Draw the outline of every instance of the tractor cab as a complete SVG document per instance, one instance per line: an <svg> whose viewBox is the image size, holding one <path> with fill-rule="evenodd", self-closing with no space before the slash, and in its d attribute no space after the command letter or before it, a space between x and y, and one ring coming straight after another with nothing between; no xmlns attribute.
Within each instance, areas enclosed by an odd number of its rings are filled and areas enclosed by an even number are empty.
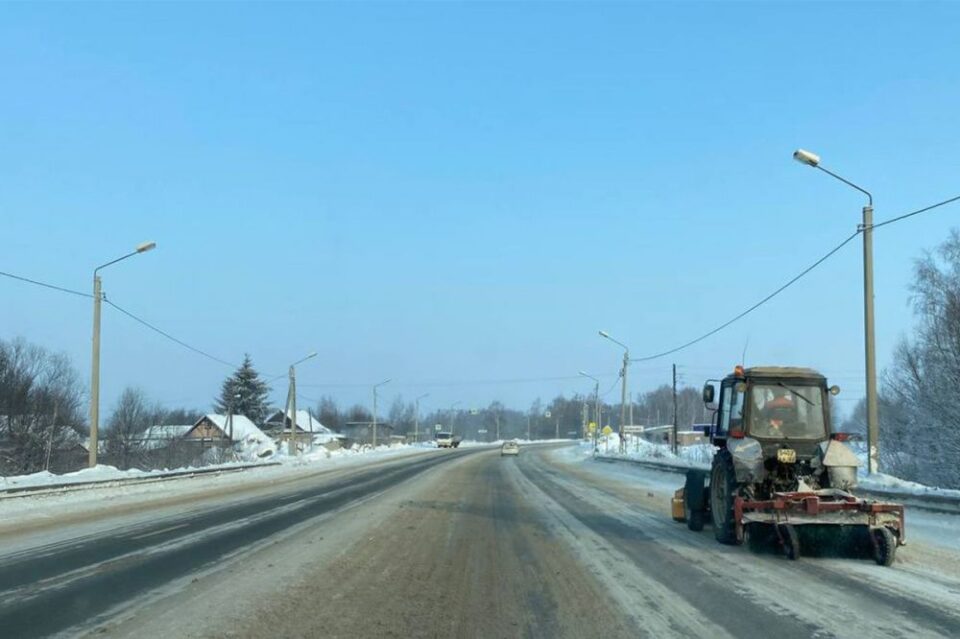
<svg viewBox="0 0 960 639"><path fill-rule="evenodd" d="M828 394L839 393L839 387L828 388L826 378L812 369L779 367L763 367L745 368L739 366L721 381L707 382L702 393L707 406L716 410L710 433L711 444L727 448L731 440L753 439L762 447L765 458L775 457L777 449L791 449L801 458L811 458L816 455L819 444L831 438Z"/></svg>

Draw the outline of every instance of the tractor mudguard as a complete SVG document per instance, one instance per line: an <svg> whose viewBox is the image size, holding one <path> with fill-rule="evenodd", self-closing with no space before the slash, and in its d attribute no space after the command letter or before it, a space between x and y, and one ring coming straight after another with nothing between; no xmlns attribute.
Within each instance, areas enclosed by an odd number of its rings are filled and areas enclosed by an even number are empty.
<svg viewBox="0 0 960 639"><path fill-rule="evenodd" d="M698 531L703 529L708 500L706 498L706 472L699 470L687 470L684 492L684 512L689 530Z"/></svg>

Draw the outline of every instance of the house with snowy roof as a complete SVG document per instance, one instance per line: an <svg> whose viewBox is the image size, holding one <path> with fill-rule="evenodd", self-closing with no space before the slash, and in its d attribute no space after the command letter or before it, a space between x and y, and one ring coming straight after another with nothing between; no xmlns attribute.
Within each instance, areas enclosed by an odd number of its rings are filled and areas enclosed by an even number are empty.
<svg viewBox="0 0 960 639"><path fill-rule="evenodd" d="M244 415L207 414L202 417L183 435L185 439L207 445L214 446L228 443L246 452L250 452L258 457L264 457L272 455L276 449L272 439Z"/></svg>
<svg viewBox="0 0 960 639"><path fill-rule="evenodd" d="M140 445L145 449L152 450L169 447L183 441L185 437L193 428L194 424L187 424L183 425L153 425L146 429L140 436Z"/></svg>
<svg viewBox="0 0 960 639"><path fill-rule="evenodd" d="M345 439L343 435L332 430L325 426L307 410L296 410L296 424L297 440L308 442L312 439L313 443L318 445L335 446ZM292 411L288 411L278 410L268 416L265 426L269 434L278 439L289 439Z"/></svg>

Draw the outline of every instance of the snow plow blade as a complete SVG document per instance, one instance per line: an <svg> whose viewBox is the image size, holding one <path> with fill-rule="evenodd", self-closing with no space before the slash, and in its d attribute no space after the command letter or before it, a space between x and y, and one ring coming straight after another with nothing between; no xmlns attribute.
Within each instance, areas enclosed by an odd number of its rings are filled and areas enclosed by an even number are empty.
<svg viewBox="0 0 960 639"><path fill-rule="evenodd" d="M878 564L888 566L892 564L897 547L906 543L903 505L863 499L841 490L830 489L806 492L773 493L772 499L753 501L737 497L734 503L735 530L739 543L748 540L755 550L758 536L770 537L769 531L773 531L773 536L789 558L796 559L802 554L831 555L850 553L873 556Z"/></svg>

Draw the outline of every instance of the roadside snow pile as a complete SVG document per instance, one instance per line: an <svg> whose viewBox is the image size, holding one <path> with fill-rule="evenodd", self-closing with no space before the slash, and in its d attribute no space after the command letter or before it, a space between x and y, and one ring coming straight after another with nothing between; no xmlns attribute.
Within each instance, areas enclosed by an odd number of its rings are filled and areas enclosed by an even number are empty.
<svg viewBox="0 0 960 639"><path fill-rule="evenodd" d="M604 438L599 439L598 452L601 456L618 459L631 459L664 463L671 466L691 468L709 468L716 448L709 443L681 446L675 456L669 445L650 442L641 438L626 436L626 450L623 454L619 452L619 437L614 434ZM592 443L584 442L580 446L586 449L586 454L592 454Z"/></svg>
<svg viewBox="0 0 960 639"><path fill-rule="evenodd" d="M699 444L680 447L678 455L674 455L668 445L652 443L642 439L628 437L627 452L623 454L618 452L618 438L616 434L609 436L609 443L600 438L599 455L604 458L615 459L631 459L662 463L667 466L687 468L709 469L716 448L709 444ZM881 473L868 475L866 471L866 453L865 446L856 444L851 447L861 462L858 480L859 486L865 490L895 494L906 494L924 497L931 496L938 496L949 499L960 499L960 491L938 487L933 487L901 479L894 476ZM593 455L593 446L591 442L581 442L577 450L579 456L588 457Z"/></svg>
<svg viewBox="0 0 960 639"><path fill-rule="evenodd" d="M180 474L187 474L193 471L204 471L227 470L240 467L285 465L300 466L328 460L332 461L360 456L374 460L385 456L421 450L423 448L402 444L377 446L376 450L369 446L356 445L348 449L329 450L318 446L313 451L293 456L288 455L286 446L281 446L279 450L266 459L257 459L254 454L252 462L240 461L146 471L137 469L121 470L112 466L102 465L60 475L44 471L27 475L0 477L0 491L23 488L104 481L103 482L137 478L160 477L173 473ZM240 454L242 460L248 456Z"/></svg>
<svg viewBox="0 0 960 639"><path fill-rule="evenodd" d="M282 464L302 465L314 463L319 461L349 458L364 455L373 459L402 452L411 452L422 450L423 446L396 443L387 445L380 445L375 448L369 445L363 445L355 443L349 448L341 448L331 450L321 446L315 447L313 451L302 452L293 456L289 455L286 446L281 446L279 450L271 459Z"/></svg>
<svg viewBox="0 0 960 639"><path fill-rule="evenodd" d="M6 490L38 486L80 483L99 481L106 481L158 476L174 472L188 472L197 470L228 469L243 466L247 466L251 464L234 462L200 467L186 467L174 469L162 469L146 471L136 469L122 470L112 466L102 465L73 472L59 475L44 471L27 475L0 477L0 490Z"/></svg>
<svg viewBox="0 0 960 639"><path fill-rule="evenodd" d="M867 490L879 492L888 492L924 496L939 496L954 499L960 499L960 490L956 490L929 486L905 480L889 475L880 473L859 478L859 486Z"/></svg>

